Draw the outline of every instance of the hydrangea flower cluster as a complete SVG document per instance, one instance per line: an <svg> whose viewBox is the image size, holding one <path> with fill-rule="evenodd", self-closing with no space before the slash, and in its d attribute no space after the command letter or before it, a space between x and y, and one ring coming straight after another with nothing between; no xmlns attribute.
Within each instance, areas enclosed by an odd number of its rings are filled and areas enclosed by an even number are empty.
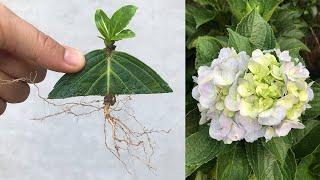
<svg viewBox="0 0 320 180"><path fill-rule="evenodd" d="M198 107L201 113L200 124L210 123L209 133L211 137L227 144L244 139L248 142L252 142L263 136L267 141L274 137L286 136L292 128L299 129L304 128L304 125L300 122L299 118L304 111L311 106L307 103L313 99L313 92L311 88L312 83L307 84L306 80L309 76L309 72L301 63L297 63L295 59L290 56L288 51L273 50L264 52L258 49L252 52L251 58L246 52L237 53L233 48L224 48L220 50L218 58L214 59L211 66L201 66L198 70L198 77L193 77L197 86L194 87L192 95L198 102Z"/></svg>

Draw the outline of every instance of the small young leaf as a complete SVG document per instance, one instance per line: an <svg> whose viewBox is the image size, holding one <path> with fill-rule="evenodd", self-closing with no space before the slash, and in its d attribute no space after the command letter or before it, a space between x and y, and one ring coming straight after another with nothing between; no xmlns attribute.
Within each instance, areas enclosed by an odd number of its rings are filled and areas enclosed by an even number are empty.
<svg viewBox="0 0 320 180"><path fill-rule="evenodd" d="M214 58L218 56L218 52L220 51L221 47L220 43L218 43L216 39L212 37L208 36L202 36L198 38L196 42L196 58L195 65L196 69L201 66L204 65L210 65Z"/></svg>
<svg viewBox="0 0 320 180"><path fill-rule="evenodd" d="M126 29L122 31L115 36L111 38L113 39L110 40L117 41L124 39L131 38L135 37L135 33L132 31L128 29Z"/></svg>
<svg viewBox="0 0 320 180"><path fill-rule="evenodd" d="M252 46L248 38L241 35L229 28L228 27L229 37L228 44L229 46L234 48L237 52L245 51L247 54L251 54L252 50Z"/></svg>
<svg viewBox="0 0 320 180"><path fill-rule="evenodd" d="M110 40L110 35L111 27L110 29L111 21L108 16L107 16L103 10L99 9L98 9L95 14L95 22L98 29L101 34L105 39Z"/></svg>
<svg viewBox="0 0 320 180"><path fill-rule="evenodd" d="M132 5L128 5L126 6L125 6L116 11L111 18L112 28L112 30L111 35L114 36L126 28L132 18L135 14L137 9L138 8Z"/></svg>
<svg viewBox="0 0 320 180"><path fill-rule="evenodd" d="M108 94L112 94L116 95L123 94L142 94L165 93L172 92L171 88L168 85L156 72L139 60L134 57L123 52L114 51L109 55L107 55L106 50L96 50L86 55L86 66L82 71L74 74L66 74L57 82L54 88L50 93L48 99L60 99L78 96L84 96L97 95L104 96Z"/></svg>
<svg viewBox="0 0 320 180"><path fill-rule="evenodd" d="M238 143L237 145L230 150L224 153L222 153L218 156L217 161L217 179L220 180L247 180L250 174L251 170L251 169L247 160L245 150L243 143Z"/></svg>
<svg viewBox="0 0 320 180"><path fill-rule="evenodd" d="M248 38L249 38L250 42L254 45L254 49L262 49L264 50L271 49L275 48L276 44L276 40L273 31L271 27L259 14L258 10L254 9L247 15L241 20L237 27L236 31L240 34Z"/></svg>

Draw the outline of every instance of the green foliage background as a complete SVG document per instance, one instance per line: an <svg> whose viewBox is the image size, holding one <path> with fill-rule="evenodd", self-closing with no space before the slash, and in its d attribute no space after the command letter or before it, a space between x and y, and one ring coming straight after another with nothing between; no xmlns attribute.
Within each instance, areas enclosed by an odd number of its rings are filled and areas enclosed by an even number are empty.
<svg viewBox="0 0 320 180"><path fill-rule="evenodd" d="M317 25L314 18L318 16L319 2L315 0L237 0L186 0L186 7L186 179L191 180L237 180L244 179L271 180L275 179L284 180L307 180L320 179L320 94L320 85L316 82L313 87L315 98L311 103L312 108L307 110L302 119L307 128L300 130L293 130L287 137L275 138L267 142L261 139L253 143L235 142L230 145L226 145L209 137L208 126L198 126L200 115L197 108L197 104L190 95L193 87L192 76L196 74L197 68L202 65L210 64L222 47L233 47L238 51L245 51L249 53L258 48L263 49L279 48L283 50L289 50L291 56L299 58L300 62L305 63L302 54L310 53L309 45L304 43L307 36L313 33L313 28Z"/></svg>

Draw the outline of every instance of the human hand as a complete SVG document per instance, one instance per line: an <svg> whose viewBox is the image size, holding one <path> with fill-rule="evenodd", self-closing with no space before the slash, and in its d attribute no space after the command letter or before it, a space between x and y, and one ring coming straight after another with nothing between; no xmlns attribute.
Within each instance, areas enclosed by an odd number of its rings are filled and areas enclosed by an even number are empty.
<svg viewBox="0 0 320 180"><path fill-rule="evenodd" d="M79 52L72 48L63 46L48 36L36 29L35 27L21 19L6 7L0 3L0 83L0 115L5 111L7 102L10 103L19 103L24 101L28 97L30 90L28 83L18 79L31 79L35 83L41 82L45 78L47 69L59 72L72 73L79 71L83 68L85 63L84 56Z"/></svg>

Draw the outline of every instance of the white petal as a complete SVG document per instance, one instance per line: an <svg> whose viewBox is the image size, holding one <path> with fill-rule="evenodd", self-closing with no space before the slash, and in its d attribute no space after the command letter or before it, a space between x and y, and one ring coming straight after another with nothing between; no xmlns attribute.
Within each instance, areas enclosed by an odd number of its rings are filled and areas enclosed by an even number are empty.
<svg viewBox="0 0 320 180"><path fill-rule="evenodd" d="M303 129L305 127L302 123L295 121L289 120L287 120L283 122L279 125L275 127L275 131L278 136L284 136L289 135L287 134L291 131L290 130L294 128L295 129Z"/></svg>
<svg viewBox="0 0 320 180"><path fill-rule="evenodd" d="M238 126L235 122L234 124L233 122L232 127L229 134L228 133L228 138L233 141L238 141L244 138L245 132L245 130L240 127L242 126Z"/></svg>

